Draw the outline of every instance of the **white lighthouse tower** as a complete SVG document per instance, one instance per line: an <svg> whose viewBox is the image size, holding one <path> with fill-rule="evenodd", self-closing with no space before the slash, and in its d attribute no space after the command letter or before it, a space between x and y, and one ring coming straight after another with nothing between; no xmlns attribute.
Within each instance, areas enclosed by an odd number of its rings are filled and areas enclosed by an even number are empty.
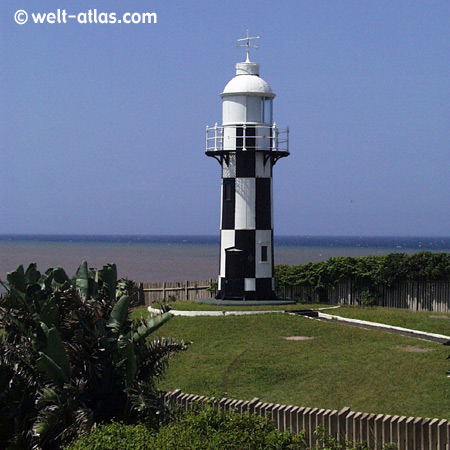
<svg viewBox="0 0 450 450"><path fill-rule="evenodd" d="M247 31L247 38L238 40L247 48L247 61L236 64L236 76L230 80L221 94L223 105L222 126L206 127L206 154L218 160L222 168L221 199L221 236L220 263L217 298L224 300L272 300L276 299L273 274L274 268L272 170L278 159L289 155L288 142L288 130L279 130L273 121L273 100L275 96L268 83L259 76L259 64L250 61L249 52L252 40L259 37L249 37Z"/></svg>

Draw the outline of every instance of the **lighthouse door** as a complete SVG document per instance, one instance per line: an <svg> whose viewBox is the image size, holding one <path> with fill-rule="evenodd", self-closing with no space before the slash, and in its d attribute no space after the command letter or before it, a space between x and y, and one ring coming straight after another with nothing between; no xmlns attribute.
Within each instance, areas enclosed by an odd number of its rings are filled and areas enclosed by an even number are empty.
<svg viewBox="0 0 450 450"><path fill-rule="evenodd" d="M225 298L243 298L244 290L244 279L243 275L245 271L245 264L244 251L239 249L231 248L233 249L226 249L225 280Z"/></svg>

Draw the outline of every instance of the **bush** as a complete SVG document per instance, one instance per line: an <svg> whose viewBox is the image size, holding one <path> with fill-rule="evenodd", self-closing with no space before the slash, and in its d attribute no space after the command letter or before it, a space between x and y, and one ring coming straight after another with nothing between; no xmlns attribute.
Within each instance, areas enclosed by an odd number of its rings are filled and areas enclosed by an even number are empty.
<svg viewBox="0 0 450 450"><path fill-rule="evenodd" d="M110 424L100 426L91 433L82 437L72 444L65 448L68 450L102 450L106 449L123 450L141 450L150 449L151 442L153 438L152 433L145 425L126 425L122 423L114 422Z"/></svg>
<svg viewBox="0 0 450 450"><path fill-rule="evenodd" d="M271 420L256 415L240 414L233 411L228 412L218 411L208 406L201 411L184 413L179 420L162 427L154 438L151 449L160 450L204 450L276 449L306 449L306 444L304 440L304 433L294 436L287 432L278 431Z"/></svg>
<svg viewBox="0 0 450 450"><path fill-rule="evenodd" d="M359 305L362 306L366 307L370 307L378 305L378 300L379 296L377 292L373 293L370 289L366 289L361 292L359 299Z"/></svg>
<svg viewBox="0 0 450 450"><path fill-rule="evenodd" d="M357 290L368 290L373 296L379 288L383 286L391 287L400 281L410 281L429 282L450 280L450 253L419 252L411 255L403 253L391 253L387 255L362 257L357 258L351 257L333 257L326 261L310 263L299 265L275 265L275 280L277 290L286 286L297 286L302 285L312 288L319 294L328 288L334 286L341 281L351 280Z"/></svg>
<svg viewBox="0 0 450 450"><path fill-rule="evenodd" d="M65 450L104 450L108 449L127 450L237 450L270 450L304 450L308 449L303 432L295 436L277 430L271 420L256 415L242 414L231 412L215 411L209 406L200 411L183 413L176 422L161 427L158 433L154 432L143 425L127 425L116 423L100 426L90 434L79 439ZM308 450L368 450L366 443L358 443L354 445L348 441L345 445L339 444L336 439L331 436L320 426L314 431L318 444ZM395 448L392 444L386 444L382 450L391 450Z"/></svg>
<svg viewBox="0 0 450 450"><path fill-rule="evenodd" d="M66 450L102 450L109 449L126 450L130 449L145 450L239 450L243 449L250 450L272 449L277 450L303 450L307 449L303 434L294 436L287 432L282 433L276 429L272 421L256 415L240 414L233 411L229 412L217 411L208 406L201 410L185 412L177 420L161 427L157 433L153 432L143 425L127 425L116 423L100 426L90 434L79 439Z"/></svg>
<svg viewBox="0 0 450 450"><path fill-rule="evenodd" d="M85 261L71 280L62 268L50 269L42 275L32 263L25 272L22 266L7 274L6 293L0 297L0 327L5 332L0 344L0 440L3 447L20 448L59 448L78 436L88 432L98 423L114 420L126 420L132 423L138 420L151 420L164 411L162 397L157 387L157 381L163 375L171 355L187 348L186 344L162 338L148 339L154 331L164 324L172 315L168 313L137 322L130 319L132 286L128 281L118 283L116 267L110 264L99 270L89 269Z"/></svg>

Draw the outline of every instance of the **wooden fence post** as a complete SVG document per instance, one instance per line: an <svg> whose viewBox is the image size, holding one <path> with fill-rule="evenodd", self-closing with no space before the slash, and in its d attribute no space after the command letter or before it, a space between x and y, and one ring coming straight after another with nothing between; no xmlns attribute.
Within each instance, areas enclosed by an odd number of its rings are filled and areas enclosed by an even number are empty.
<svg viewBox="0 0 450 450"><path fill-rule="evenodd" d="M442 419L437 426L437 438L438 436L437 449L440 450L446 450L447 446L447 421L444 419Z"/></svg>
<svg viewBox="0 0 450 450"><path fill-rule="evenodd" d="M421 428L422 434L421 432L422 437L421 442L421 449L426 450L430 449L429 444L430 435L429 434L429 425L432 419L426 418L422 420L421 424Z"/></svg>
<svg viewBox="0 0 450 450"><path fill-rule="evenodd" d="M178 389L172 392L166 392L163 397L165 404L185 410L192 410L195 404L209 404L216 410L228 411L233 410L239 413L249 413L271 418L275 423L277 429L281 431L289 431L293 434L297 434L304 430L306 442L310 446L317 444L317 439L314 433L318 425L323 426L325 432L344 445L347 441L354 445L366 441L371 449L376 450L382 449L384 445L392 443L399 450L450 450L450 421L443 419L418 418L367 413L353 412L347 407L340 411L325 409L281 405L279 404L263 403L257 398L247 401L224 398L219 400L203 396L183 393Z"/></svg>
<svg viewBox="0 0 450 450"><path fill-rule="evenodd" d="M299 407L293 407L290 411L290 417L289 421L290 425L290 430L291 434L298 434L301 430L299 429L298 418Z"/></svg>
<svg viewBox="0 0 450 450"><path fill-rule="evenodd" d="M351 411L347 414L346 419L346 440L351 442L351 443L356 445L354 437L354 419L355 413ZM330 433L331 435L331 430Z"/></svg>
<svg viewBox="0 0 450 450"><path fill-rule="evenodd" d="M421 439L421 426L422 418L415 418L413 424L414 428L413 433L414 431L414 448L421 448L422 444Z"/></svg>
<svg viewBox="0 0 450 450"><path fill-rule="evenodd" d="M378 450L382 450L383 446L383 418L384 416L382 414L378 414L375 419L374 427L375 449Z"/></svg>
<svg viewBox="0 0 450 450"><path fill-rule="evenodd" d="M310 442L312 446L317 444L317 440L314 432L317 427L317 413L319 410L319 408L314 408L310 410L308 419L309 423L310 435Z"/></svg>
<svg viewBox="0 0 450 450"><path fill-rule="evenodd" d="M337 426L338 424L337 433L337 439L339 443L345 445L346 427L346 418L350 411L350 407L344 407L338 414L338 419Z"/></svg>

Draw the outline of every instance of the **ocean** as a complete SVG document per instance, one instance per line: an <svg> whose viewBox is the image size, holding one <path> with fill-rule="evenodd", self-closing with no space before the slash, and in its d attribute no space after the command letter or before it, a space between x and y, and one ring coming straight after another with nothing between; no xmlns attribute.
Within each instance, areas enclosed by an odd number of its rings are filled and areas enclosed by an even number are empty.
<svg viewBox="0 0 450 450"><path fill-rule="evenodd" d="M26 268L31 262L36 262L40 271L45 272L48 268L62 266L71 277L81 262L86 259L90 267L100 268L106 263L116 263L119 276L141 282L178 281L187 280L204 280L218 277L220 244L218 236L126 236L36 235L0 235L0 278L6 281L6 273L15 269L21 263ZM304 236L275 236L275 264L299 264L326 260L331 257L381 255L393 252L413 253L422 251L443 252L450 252L450 237L336 237Z"/></svg>

